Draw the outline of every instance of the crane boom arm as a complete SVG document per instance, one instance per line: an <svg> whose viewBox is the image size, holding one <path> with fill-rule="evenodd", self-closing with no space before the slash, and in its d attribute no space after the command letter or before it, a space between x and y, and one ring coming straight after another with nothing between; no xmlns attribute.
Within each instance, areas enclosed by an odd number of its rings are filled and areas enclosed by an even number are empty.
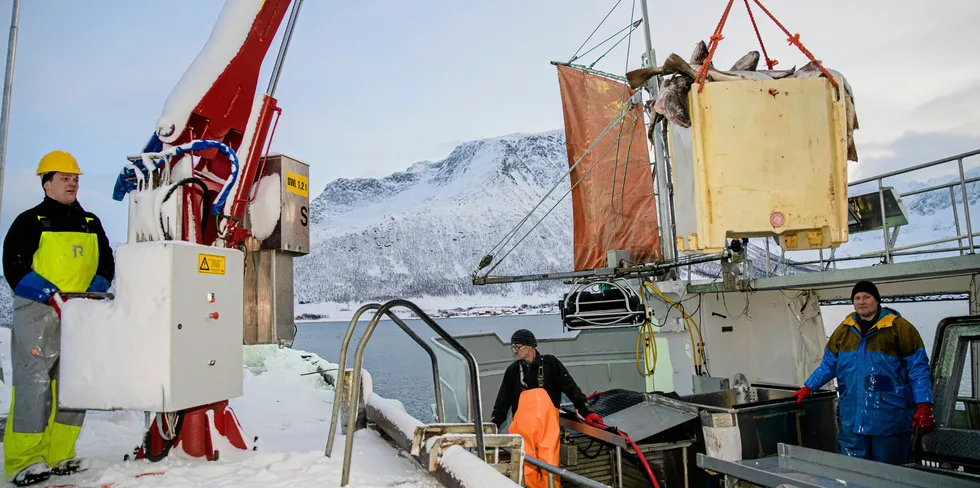
<svg viewBox="0 0 980 488"><path fill-rule="evenodd" d="M210 194L207 201L216 202L210 213L222 217L221 224L202 228L194 223L202 221L202 192L190 186L183 193L183 240L215 246L221 237L228 248L238 246L250 234L241 226L274 113L280 112L275 99L267 94L256 95L258 79L263 62L292 0L227 0L208 40L167 99L153 135L142 150L144 154L168 154L163 163L173 169L182 158L194 156L191 172L205 184ZM146 175L155 168L141 168L135 162L122 171L113 196L118 200L136 187L135 171L141 171ZM219 142L236 153L238 162L229 160L228 155L213 144L202 150L176 151L178 147L187 148L189 143L202 140ZM222 206L218 204L223 193L228 195Z"/></svg>

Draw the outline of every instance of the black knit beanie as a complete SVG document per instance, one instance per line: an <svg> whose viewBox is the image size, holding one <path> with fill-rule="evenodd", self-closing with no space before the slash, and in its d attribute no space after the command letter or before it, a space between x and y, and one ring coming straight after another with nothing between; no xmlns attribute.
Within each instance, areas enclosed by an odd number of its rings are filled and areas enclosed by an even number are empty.
<svg viewBox="0 0 980 488"><path fill-rule="evenodd" d="M525 345L533 347L537 347L537 342L535 337L532 332L526 329L520 329L515 331L511 338L511 345Z"/></svg>
<svg viewBox="0 0 980 488"><path fill-rule="evenodd" d="M869 281L860 281L856 284L852 290L851 295L852 302L856 293L862 292L867 293L873 296L877 302L881 302L880 294L877 288L874 284Z"/></svg>

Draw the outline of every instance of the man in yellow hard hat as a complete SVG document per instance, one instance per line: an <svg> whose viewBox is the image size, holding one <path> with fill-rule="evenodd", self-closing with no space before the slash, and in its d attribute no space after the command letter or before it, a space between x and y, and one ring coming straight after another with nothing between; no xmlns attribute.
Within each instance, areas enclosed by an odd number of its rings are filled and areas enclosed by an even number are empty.
<svg viewBox="0 0 980 488"><path fill-rule="evenodd" d="M66 475L87 469L87 462L75 458L75 444L86 412L59 409L57 399L57 385L60 351L60 317L61 293L107 291L114 276L114 261L111 248L100 221L95 215L84 210L76 199L81 171L74 157L64 151L52 151L40 160L36 173L40 178L45 197L39 205L20 214L11 225L4 241L2 257L5 277L14 292L11 349L13 397L4 435L4 462L6 475L19 487L44 481L52 475Z"/></svg>

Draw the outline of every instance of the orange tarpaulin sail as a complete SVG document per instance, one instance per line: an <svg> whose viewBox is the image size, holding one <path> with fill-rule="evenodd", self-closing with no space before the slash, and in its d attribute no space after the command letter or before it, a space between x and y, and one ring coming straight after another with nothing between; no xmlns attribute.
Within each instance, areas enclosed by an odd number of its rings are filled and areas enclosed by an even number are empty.
<svg viewBox="0 0 980 488"><path fill-rule="evenodd" d="M628 250L634 264L658 261L660 257L656 204L642 109L638 104L606 133L570 173L571 185L578 183L572 191L574 250L574 266L576 270L606 267L606 250ZM624 105L635 92L623 83L565 66L558 66L559 84L563 108L567 151L570 168L579 159L609 125L623 114Z"/></svg>

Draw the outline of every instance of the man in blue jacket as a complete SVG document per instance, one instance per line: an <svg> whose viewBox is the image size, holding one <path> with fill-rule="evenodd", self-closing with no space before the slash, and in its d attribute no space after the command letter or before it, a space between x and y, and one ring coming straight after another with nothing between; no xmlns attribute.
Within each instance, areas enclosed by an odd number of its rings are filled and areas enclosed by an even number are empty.
<svg viewBox="0 0 980 488"><path fill-rule="evenodd" d="M880 295L874 283L862 280L854 286L851 295L855 310L837 328L828 341L821 364L794 395L798 403L832 379L837 377L839 396L839 432L838 439L842 454L893 464L904 464L908 459L913 428L923 434L934 430L932 388L929 363L920 335L914 327L895 310L880 307Z"/></svg>
<svg viewBox="0 0 980 488"><path fill-rule="evenodd" d="M52 475L65 475L84 470L87 463L75 457L75 442L80 432L85 412L64 410L58 407L57 392L60 350L60 317L61 293L107 291L114 276L114 261L111 248L101 223L95 215L84 210L76 199L81 171L74 157L64 151L52 151L40 160L37 170L45 196L40 204L20 214L13 222L4 241L2 258L5 277L12 289L14 314L11 334L12 400L4 437L4 465L7 476L19 487L42 482Z"/></svg>

